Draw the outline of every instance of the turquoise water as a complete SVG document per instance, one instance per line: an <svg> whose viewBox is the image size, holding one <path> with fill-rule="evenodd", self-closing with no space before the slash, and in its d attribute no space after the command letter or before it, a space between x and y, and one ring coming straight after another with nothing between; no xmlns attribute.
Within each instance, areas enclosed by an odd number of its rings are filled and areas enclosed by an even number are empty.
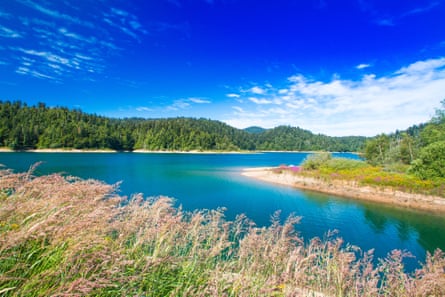
<svg viewBox="0 0 445 297"><path fill-rule="evenodd" d="M226 218L233 219L237 214L244 213L258 225L268 225L272 214L280 209L283 220L292 213L302 217L298 230L304 238L321 237L329 230L338 230L340 235L344 240L365 250L375 248L376 257L383 257L393 249L409 250L416 258L407 260L408 267L415 267L417 262L424 260L425 252L440 248L445 250L445 218L439 216L401 209L334 196L302 191L284 186L273 185L251 179L240 175L240 170L247 167L276 166L283 164L299 164L307 157L306 153L221 154L160 154L118 153L0 153L0 163L17 171L27 170L32 164L43 161L37 170L37 175L57 172L114 183L121 181L120 194L130 196L135 193L142 193L146 196L157 196L162 195L171 197L186 210L203 209L226 208ZM339 154L344 157L357 158L351 154Z"/></svg>

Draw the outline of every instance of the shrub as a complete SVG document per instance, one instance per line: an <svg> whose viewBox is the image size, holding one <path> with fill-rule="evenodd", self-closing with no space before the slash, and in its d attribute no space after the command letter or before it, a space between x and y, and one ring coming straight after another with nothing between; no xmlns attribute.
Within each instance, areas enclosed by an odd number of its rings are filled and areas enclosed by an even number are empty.
<svg viewBox="0 0 445 297"><path fill-rule="evenodd" d="M314 170L318 169L329 160L331 160L333 156L329 153L317 153L311 155L306 158L302 164L303 169L308 170Z"/></svg>
<svg viewBox="0 0 445 297"><path fill-rule="evenodd" d="M423 179L445 178L445 141L440 141L431 144L421 150L419 159L415 160L412 165L411 172Z"/></svg>
<svg viewBox="0 0 445 297"><path fill-rule="evenodd" d="M366 167L370 166L367 163L359 160L356 160L344 158L333 158L328 160L322 165L324 166L331 169L335 171L351 169L357 169Z"/></svg>

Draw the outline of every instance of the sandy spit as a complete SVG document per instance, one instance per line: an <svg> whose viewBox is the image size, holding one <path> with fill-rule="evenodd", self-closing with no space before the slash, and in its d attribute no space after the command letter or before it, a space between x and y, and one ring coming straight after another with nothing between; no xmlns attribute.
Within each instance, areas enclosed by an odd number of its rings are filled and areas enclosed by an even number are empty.
<svg viewBox="0 0 445 297"><path fill-rule="evenodd" d="M243 170L242 175L267 182L293 187L305 190L313 191L361 200L371 201L390 205L436 213L445 213L445 198L434 196L410 193L398 191L392 189L368 186L360 186L352 182L344 181L332 181L328 182L318 179L294 174L289 172L277 173L273 172L273 168L266 168L251 168Z"/></svg>

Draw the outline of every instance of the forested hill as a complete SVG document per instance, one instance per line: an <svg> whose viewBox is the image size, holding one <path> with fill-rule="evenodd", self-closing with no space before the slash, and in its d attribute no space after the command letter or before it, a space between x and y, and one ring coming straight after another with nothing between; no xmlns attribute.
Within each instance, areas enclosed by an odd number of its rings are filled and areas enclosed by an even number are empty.
<svg viewBox="0 0 445 297"><path fill-rule="evenodd" d="M331 137L323 135L315 135L309 131L293 127L283 126L254 133L234 128L221 122L207 119L179 118L161 119L146 119L136 118L116 119L88 114L76 109L72 110L62 107L50 108L41 102L36 106L29 106L21 102L0 101L0 147L8 147L15 150L49 148L103 149L122 150L132 151L137 149L156 150L180 150L184 151L195 150L216 150L220 151L237 150L281 150L285 151L298 150L357 151L362 150L366 137Z"/></svg>

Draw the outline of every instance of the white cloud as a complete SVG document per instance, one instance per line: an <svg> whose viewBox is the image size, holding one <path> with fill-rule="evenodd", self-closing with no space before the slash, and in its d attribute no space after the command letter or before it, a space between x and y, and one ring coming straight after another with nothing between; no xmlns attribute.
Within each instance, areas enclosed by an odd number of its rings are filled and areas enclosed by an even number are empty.
<svg viewBox="0 0 445 297"><path fill-rule="evenodd" d="M440 2L436 1L432 2L431 1L428 5L424 6L420 6L406 12L401 15L401 18L412 15L416 14L420 14L428 11L431 10L440 4Z"/></svg>
<svg viewBox="0 0 445 297"><path fill-rule="evenodd" d="M288 77L288 84L277 89L274 95L269 91L273 88L268 88L268 94L274 100L259 99L248 96L249 101L257 104L253 106L248 104L238 106L245 112L237 111L232 118L225 120L230 124L243 128L253 125L258 125L268 128L284 125L299 126L317 133L323 133L329 135L365 135L372 136L383 132L390 133L429 120L437 107L440 106L440 101L445 98L445 58L440 58L416 62L401 68L386 76L379 77L374 74L368 74L357 80L348 80L336 78L327 82L314 80L300 74Z"/></svg>
<svg viewBox="0 0 445 297"><path fill-rule="evenodd" d="M188 100L194 103L199 104L207 104L211 103L211 101L200 98L189 98Z"/></svg>
<svg viewBox="0 0 445 297"><path fill-rule="evenodd" d="M51 81L56 77L62 82L66 77L92 81L96 76L104 71L107 65L107 59L123 52L120 44L129 42L140 41L142 36L147 33L137 16L118 8L111 8L101 1L91 2L88 10L82 10L82 14L79 14L80 8L77 3L65 1L55 5L51 1L17 0L17 4L26 9L34 10L33 17L18 16L9 12L0 12L0 18L16 18L18 25L12 29L0 24L0 37L17 38L25 37L34 42L27 43L26 49L15 46L8 47L13 56L9 59L16 65L16 73L42 78L48 77ZM19 67L30 68L36 72L18 70Z"/></svg>
<svg viewBox="0 0 445 297"><path fill-rule="evenodd" d="M54 18L63 20L71 22L80 25L91 28L95 28L94 27L93 23L62 13L56 10L53 10L47 7L45 7L30 0L22 0L20 2L46 15Z"/></svg>
<svg viewBox="0 0 445 297"><path fill-rule="evenodd" d="M257 86L255 86L250 89L249 90L251 93L260 95L265 93L265 90Z"/></svg>
<svg viewBox="0 0 445 297"><path fill-rule="evenodd" d="M167 107L167 110L172 111L176 111L182 109L184 109L190 106L190 103L186 102L186 100L181 99L179 100L175 100L171 105Z"/></svg>
<svg viewBox="0 0 445 297"><path fill-rule="evenodd" d="M445 58L441 58L437 59L431 59L424 61L419 61L412 64L406 67L401 68L400 70L395 73L397 74L406 74L408 75L418 73L427 73L431 71L431 69L439 69L444 67L445 65Z"/></svg>
<svg viewBox="0 0 445 297"><path fill-rule="evenodd" d="M230 93L226 95L227 97L232 98L238 98L241 96L239 94L231 93Z"/></svg>
<svg viewBox="0 0 445 297"><path fill-rule="evenodd" d="M140 41L140 35L144 35L149 33L143 28L136 16L126 11L116 8L111 8L109 13L105 13L103 21L109 25L119 30L125 34L133 38L138 41Z"/></svg>
<svg viewBox="0 0 445 297"><path fill-rule="evenodd" d="M22 35L16 31L13 30L6 27L0 25L0 35L1 37L14 38L18 38L22 37Z"/></svg>
<svg viewBox="0 0 445 297"><path fill-rule="evenodd" d="M36 78L43 79L47 79L52 80L56 82L60 82L59 81L56 77L50 76L35 70L30 69L22 66L17 68L16 73L24 75L28 75L32 76Z"/></svg>
<svg viewBox="0 0 445 297"><path fill-rule="evenodd" d="M254 97L250 97L249 100L254 103L257 104L263 105L266 104L272 104L273 102L273 101L265 99L259 99Z"/></svg>
<svg viewBox="0 0 445 297"><path fill-rule="evenodd" d="M232 106L233 109L238 113L245 113L244 109L238 106Z"/></svg>
<svg viewBox="0 0 445 297"><path fill-rule="evenodd" d="M152 111L154 110L148 107L142 106L141 107L137 107L136 110L140 112L143 112Z"/></svg>
<svg viewBox="0 0 445 297"><path fill-rule="evenodd" d="M371 67L371 65L369 64L360 64L355 67L358 69L363 69Z"/></svg>

